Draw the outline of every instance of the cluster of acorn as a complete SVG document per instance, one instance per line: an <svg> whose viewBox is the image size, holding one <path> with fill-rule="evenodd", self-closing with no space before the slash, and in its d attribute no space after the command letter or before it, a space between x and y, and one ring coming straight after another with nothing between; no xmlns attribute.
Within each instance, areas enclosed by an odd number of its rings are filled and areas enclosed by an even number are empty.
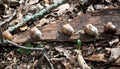
<svg viewBox="0 0 120 69"><path fill-rule="evenodd" d="M40 40L40 39L42 35L41 31L37 28L35 27L31 29L29 33L30 33L31 38L35 40ZM13 35L9 32L8 31L4 31L3 34L3 38L9 40L13 40Z"/></svg>
<svg viewBox="0 0 120 69"><path fill-rule="evenodd" d="M84 28L84 32L89 35L91 36L95 36L94 37L99 35L98 29L94 26L91 24L87 24ZM61 26L61 31L60 29L61 33L68 35L71 35L75 33L73 32L75 32L73 27L69 24L65 24ZM104 32L107 33L114 34L118 31L117 30L116 26L111 23L113 22L109 22L105 24L104 27ZM30 35L32 39L39 40L42 36L42 34L40 30L39 29L35 27L36 28L32 28L30 31ZM4 39L12 40L13 38L12 34L7 31L4 31L3 34Z"/></svg>
<svg viewBox="0 0 120 69"><path fill-rule="evenodd" d="M99 35L99 32L97 28L91 24L87 24L84 28L84 32L89 35L91 36L95 36L94 37ZM105 33L114 34L117 32L117 29L115 25L113 24L111 23L113 22L109 22L105 24L104 27L104 31ZM74 31L73 27L69 24L64 24L61 29L61 32L67 35L71 35L75 32Z"/></svg>

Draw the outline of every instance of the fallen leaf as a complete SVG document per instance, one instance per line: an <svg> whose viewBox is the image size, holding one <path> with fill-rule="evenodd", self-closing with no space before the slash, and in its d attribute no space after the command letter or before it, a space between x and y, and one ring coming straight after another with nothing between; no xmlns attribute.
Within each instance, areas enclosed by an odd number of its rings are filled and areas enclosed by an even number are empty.
<svg viewBox="0 0 120 69"><path fill-rule="evenodd" d="M45 4L45 6L49 6L52 2L51 0L44 0Z"/></svg>
<svg viewBox="0 0 120 69"><path fill-rule="evenodd" d="M57 12L58 16L62 15L65 11L66 9L67 11L70 7L71 6L67 3L65 4L64 4L60 6L56 9L54 10L59 10Z"/></svg>
<svg viewBox="0 0 120 69"><path fill-rule="evenodd" d="M37 3L38 3L39 0L29 0L29 4L31 5Z"/></svg>
<svg viewBox="0 0 120 69"><path fill-rule="evenodd" d="M65 55L67 59L68 58L70 57L70 52L71 54L70 50L67 50L63 48L59 47L55 47L55 51L56 49L59 53L63 53L64 57Z"/></svg>
<svg viewBox="0 0 120 69"><path fill-rule="evenodd" d="M99 62L106 62L108 61L104 59L104 55L106 54L94 54L92 55L87 57L83 57L87 60Z"/></svg>
<svg viewBox="0 0 120 69"><path fill-rule="evenodd" d="M120 53L119 50L120 52L120 47L116 48L112 48L111 50L111 54L109 58L109 61L112 61L120 57Z"/></svg>
<svg viewBox="0 0 120 69"><path fill-rule="evenodd" d="M20 27L20 31L24 31L27 30L28 26L27 28L27 25Z"/></svg>

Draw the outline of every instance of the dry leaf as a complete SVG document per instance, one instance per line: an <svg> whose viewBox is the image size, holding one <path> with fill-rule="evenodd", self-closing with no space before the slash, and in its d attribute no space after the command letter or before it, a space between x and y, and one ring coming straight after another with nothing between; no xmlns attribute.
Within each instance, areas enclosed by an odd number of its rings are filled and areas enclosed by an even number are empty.
<svg viewBox="0 0 120 69"><path fill-rule="evenodd" d="M52 2L51 0L44 0L45 4L45 6L49 6Z"/></svg>
<svg viewBox="0 0 120 69"><path fill-rule="evenodd" d="M28 29L27 25L20 27L20 31L24 31Z"/></svg>
<svg viewBox="0 0 120 69"><path fill-rule="evenodd" d="M107 62L108 61L104 59L104 55L106 54L94 54L92 55L84 58L91 61L103 62Z"/></svg>
<svg viewBox="0 0 120 69"><path fill-rule="evenodd" d="M45 24L49 23L49 20L44 18L42 18L39 23L36 23L36 27L40 27Z"/></svg>
<svg viewBox="0 0 120 69"><path fill-rule="evenodd" d="M109 61L112 61L120 57L120 47L116 48L112 48L111 50L111 54L109 58Z"/></svg>
<svg viewBox="0 0 120 69"><path fill-rule="evenodd" d="M59 10L57 12L58 16L62 15L65 11L66 9L67 11L70 7L71 6L67 3L63 4L56 9L54 10Z"/></svg>
<svg viewBox="0 0 120 69"><path fill-rule="evenodd" d="M38 3L39 0L29 0L29 4L31 5L37 3Z"/></svg>

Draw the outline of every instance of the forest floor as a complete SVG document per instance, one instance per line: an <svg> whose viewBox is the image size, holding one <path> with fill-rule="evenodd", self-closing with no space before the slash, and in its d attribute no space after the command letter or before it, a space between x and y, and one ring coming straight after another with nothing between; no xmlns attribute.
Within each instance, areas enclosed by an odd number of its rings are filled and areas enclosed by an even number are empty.
<svg viewBox="0 0 120 69"><path fill-rule="evenodd" d="M120 40L119 42L120 36L120 0L0 0L0 47L0 69L120 69ZM95 37L90 36L88 32L86 35L85 32L84 28L87 24L91 24L97 28L99 33L99 35ZM73 27L74 31L75 32L70 35L65 34L67 33L61 33L61 27L65 24L69 24ZM110 34L109 32L105 33L105 24L109 22L112 22L116 29L112 30L110 29ZM80 54L76 53L76 49L82 52L82 54ZM79 55L84 59L79 59ZM89 68L84 68L87 64ZM34 30L34 28L36 29L38 30ZM77 41L80 40L81 42ZM84 62L85 60L86 64Z"/></svg>

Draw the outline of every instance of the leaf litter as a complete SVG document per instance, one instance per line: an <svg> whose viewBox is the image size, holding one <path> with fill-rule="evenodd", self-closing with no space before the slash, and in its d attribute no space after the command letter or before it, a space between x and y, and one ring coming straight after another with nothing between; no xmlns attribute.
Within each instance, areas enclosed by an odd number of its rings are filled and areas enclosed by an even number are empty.
<svg viewBox="0 0 120 69"><path fill-rule="evenodd" d="M119 6L120 1L118 0L113 1L109 0L100 1L94 0L91 2L90 2L87 0L82 0L84 1L78 0L73 0L75 1L70 0L68 1L66 0L66 3L52 10L48 10L47 13L49 13L45 15L44 14L42 18L37 18L31 19L22 27L15 28L15 30L10 31L14 37L15 38L11 41L16 42L14 43L12 43L8 41L10 43L5 44L1 44L0 53L1 56L0 61L1 61L0 66L1 69L15 69L13 68L20 69L33 69L40 68L44 69L45 68L50 69L48 68L57 69L76 69L80 68L79 63L77 60L77 57L75 52L73 51L78 48L77 45L76 41L64 42L54 42L56 41L49 42L49 40L45 41L35 41L31 39L30 34L29 32L25 32L27 31L34 27L39 27L39 31L40 30L45 26L53 23L65 23L71 21L76 17L89 14L94 13L100 10L106 9L106 8L110 9L118 8ZM101 40L97 41L93 41L83 42L81 47L80 48L82 52L83 59L81 60L86 60L86 62L91 68L95 69L99 67L104 67L110 69L114 69L114 67L119 67L120 62L119 60L119 35L111 35L114 36L118 36L118 37L114 38L114 37L106 39L103 41ZM31 16L37 13L45 8L50 6L51 5L56 2L58 2L58 0L40 0L42 1L36 0L22 0L18 1L10 0L10 2L5 2L2 0L0 2L1 7L2 6L4 7L0 8L0 12L3 14L0 14L1 18L0 17L1 27L2 31L6 31L9 27L14 26L24 20L24 17L27 15ZM34 45L36 45L37 44L44 44L44 49L46 49L41 51L37 50L31 51L32 50L35 48L40 48ZM12 45L17 45L18 47L22 45L25 49L18 48ZM31 50L26 50L26 46L30 46ZM11 12L17 10L15 14ZM115 61L111 63L112 59L116 60ZM106 47L108 52L106 54ZM20 44L19 45L15 44L16 43ZM27 47L27 49L29 49L29 47ZM114 66L114 65L118 65L118 66ZM28 44L31 43L32 45ZM23 33L25 34L20 34ZM67 35L62 35L65 36ZM27 40L25 39L28 38ZM96 65L94 64L97 63ZM108 65L103 65L106 64ZM80 16L79 14L80 12Z"/></svg>

